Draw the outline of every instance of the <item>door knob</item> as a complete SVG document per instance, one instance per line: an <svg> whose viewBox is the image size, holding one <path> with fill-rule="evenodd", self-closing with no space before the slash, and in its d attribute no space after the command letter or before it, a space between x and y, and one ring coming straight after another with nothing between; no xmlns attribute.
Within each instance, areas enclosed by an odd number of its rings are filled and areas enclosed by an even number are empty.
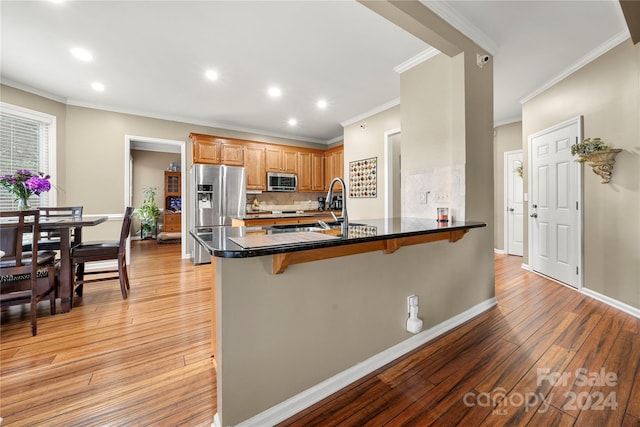
<svg viewBox="0 0 640 427"><path fill-rule="evenodd" d="M535 209L538 207L537 204L533 204L532 207Z"/></svg>
<svg viewBox="0 0 640 427"><path fill-rule="evenodd" d="M536 213L533 213L529 215L531 216L529 217L536 218L538 217L538 214Z"/></svg>
<svg viewBox="0 0 640 427"><path fill-rule="evenodd" d="M515 211L514 210L514 208L509 208L508 210L511 212Z"/></svg>

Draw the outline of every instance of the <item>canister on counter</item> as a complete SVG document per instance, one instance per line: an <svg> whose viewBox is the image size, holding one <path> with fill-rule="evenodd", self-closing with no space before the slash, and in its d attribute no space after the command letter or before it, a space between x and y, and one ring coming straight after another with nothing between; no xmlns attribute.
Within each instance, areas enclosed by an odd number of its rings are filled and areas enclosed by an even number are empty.
<svg viewBox="0 0 640 427"><path fill-rule="evenodd" d="M438 207L437 210L437 222L445 222L445 223L449 221L448 208L446 207Z"/></svg>

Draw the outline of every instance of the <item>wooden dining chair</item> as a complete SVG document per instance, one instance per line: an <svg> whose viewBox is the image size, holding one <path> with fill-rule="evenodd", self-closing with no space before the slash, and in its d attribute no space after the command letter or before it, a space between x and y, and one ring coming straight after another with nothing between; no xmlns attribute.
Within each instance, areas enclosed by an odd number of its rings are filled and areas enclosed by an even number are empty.
<svg viewBox="0 0 640 427"><path fill-rule="evenodd" d="M37 235L39 237L39 210L27 210L23 211L0 211L0 249L3 253L0 259L0 306L9 306L30 303L31 329L33 337L37 334L37 304L46 297L49 297L50 311L52 315L56 312L55 302L57 281L56 276L55 253L48 251L39 251ZM31 252L23 252L23 242L28 238L33 239Z"/></svg>
<svg viewBox="0 0 640 427"><path fill-rule="evenodd" d="M94 282L119 279L122 296L126 299L130 288L129 283L126 265L126 242L129 237L134 207L127 207L125 211L119 240L111 241L92 241L82 242L72 247L70 256L72 268L75 268L74 288L77 295L82 296L84 284ZM103 261L109 260L117 260L117 269L85 271L85 264L90 262ZM101 276L94 279L85 279L85 276L94 274Z"/></svg>
<svg viewBox="0 0 640 427"><path fill-rule="evenodd" d="M81 218L83 211L83 206L69 206L67 207L39 207L40 214L41 218L52 219L64 217ZM40 233L39 246L40 250L60 250L60 231L48 231ZM79 242L81 239L79 233L81 233L81 229L72 229L72 233L78 233L78 236L71 236L71 242Z"/></svg>

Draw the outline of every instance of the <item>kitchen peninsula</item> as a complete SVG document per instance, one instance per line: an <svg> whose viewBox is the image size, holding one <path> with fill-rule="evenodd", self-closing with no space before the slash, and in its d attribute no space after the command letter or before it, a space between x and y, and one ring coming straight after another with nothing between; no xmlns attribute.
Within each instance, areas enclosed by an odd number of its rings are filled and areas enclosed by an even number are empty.
<svg viewBox="0 0 640 427"><path fill-rule="evenodd" d="M343 236L338 224L320 223L247 227L203 227L191 229L191 235L212 254L212 263L201 268L211 268L213 297L213 350L217 365L217 424L236 425L245 421L266 425L275 420L268 414L289 399L300 400L345 371L413 337L404 327L407 316L407 296L414 294L420 298L420 315L427 329L467 312L478 298L475 291L468 292L470 296L460 295L473 281L473 272L464 271L465 257L472 256L477 249L475 234L487 232L483 222L439 223L432 219L397 218L349 222L348 235ZM450 256L453 245L459 257L457 270L443 275L443 257ZM494 295L483 295L482 301L490 301Z"/></svg>

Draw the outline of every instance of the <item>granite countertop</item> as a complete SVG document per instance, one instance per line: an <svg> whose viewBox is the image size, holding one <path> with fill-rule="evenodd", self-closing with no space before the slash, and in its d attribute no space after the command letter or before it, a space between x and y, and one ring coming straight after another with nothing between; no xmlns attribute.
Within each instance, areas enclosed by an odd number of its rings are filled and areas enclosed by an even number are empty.
<svg viewBox="0 0 640 427"><path fill-rule="evenodd" d="M227 226L195 227L189 233L215 257L238 258L260 256L345 245L380 240L437 233L441 232L486 227L486 222L467 221L440 223L433 219L415 218L392 218L384 219L353 220L349 222L348 236L340 235L340 225L332 225L328 231L317 226L310 229L300 229L305 225L297 224L295 228L288 226L237 227ZM240 242L244 247L235 242Z"/></svg>

